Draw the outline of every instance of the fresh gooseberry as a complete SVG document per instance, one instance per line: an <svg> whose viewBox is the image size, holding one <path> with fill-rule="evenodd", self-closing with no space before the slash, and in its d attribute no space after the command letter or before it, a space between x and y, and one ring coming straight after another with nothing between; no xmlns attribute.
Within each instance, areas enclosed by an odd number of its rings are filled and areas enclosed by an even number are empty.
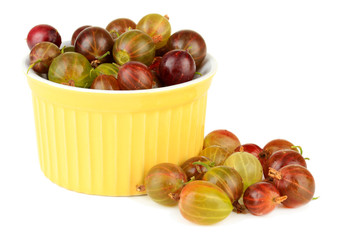
<svg viewBox="0 0 343 240"><path fill-rule="evenodd" d="M79 33L75 41L75 51L83 55L90 61L92 66L95 67L99 65L100 63L109 62L112 60L111 56L111 52L114 42L110 34L104 29L100 27L88 27Z"/></svg>
<svg viewBox="0 0 343 240"><path fill-rule="evenodd" d="M136 23L131 20L127 18L119 18L112 21L106 26L106 30L110 33L113 39L117 39L120 35L127 31L134 29L136 29Z"/></svg>
<svg viewBox="0 0 343 240"><path fill-rule="evenodd" d="M197 157L193 157L187 160L183 163L181 164L181 168L183 169L187 176L188 181L194 178L194 180L201 180L204 174L206 173L207 169L205 166L198 164L194 164L192 163L198 162L202 162L207 164L210 165L211 163L210 159L207 158L202 156L195 156Z"/></svg>
<svg viewBox="0 0 343 240"><path fill-rule="evenodd" d="M197 224L206 225L214 224L223 220L232 212L233 208L230 199L223 190L213 183L201 180L197 180L189 183L185 185L181 192L178 206L181 213L183 217L192 222Z"/></svg>
<svg viewBox="0 0 343 240"><path fill-rule="evenodd" d="M42 42L38 43L31 49L29 57L30 59L30 66L28 70L28 71L32 68L35 72L40 73L48 73L48 72L50 65L54 58L61 54L61 52L59 48L54 44L50 42Z"/></svg>
<svg viewBox="0 0 343 240"><path fill-rule="evenodd" d="M254 215L259 216L267 214L274 210L277 205L278 205L287 199L287 196L281 196L277 188L273 184L266 182L258 182L253 184L246 189L243 196L243 200L244 204L248 211Z"/></svg>
<svg viewBox="0 0 343 240"><path fill-rule="evenodd" d="M151 168L148 172L145 178L144 185L136 186L138 191L145 191L152 200L162 205L173 206L177 204L179 194L187 181L187 177L185 173L182 168L175 164L169 163L160 163Z"/></svg>
<svg viewBox="0 0 343 240"><path fill-rule="evenodd" d="M269 176L273 178L273 182L279 191L281 195L287 195L287 199L281 203L288 208L293 208L301 206L311 201L313 197L315 189L315 182L313 177L309 170L306 168L297 164L293 164L285 166L278 170L278 171L272 168L269 169Z"/></svg>
<svg viewBox="0 0 343 240"><path fill-rule="evenodd" d="M208 181L215 184L223 190L229 197L233 206L239 206L238 201L241 196L242 196L243 190L243 180L239 173L233 168L232 167L224 166L217 166L215 167L209 168L203 177L203 180Z"/></svg>
<svg viewBox="0 0 343 240"><path fill-rule="evenodd" d="M61 42L61 37L57 30L53 27L49 25L45 24L41 24L32 28L29 32L26 40L29 47L31 50L37 43L44 42L49 42L53 43L58 47L60 47L62 40Z"/></svg>
<svg viewBox="0 0 343 240"><path fill-rule="evenodd" d="M159 14L149 14L145 16L138 22L137 26L137 30L138 29L148 34L153 40L157 49L159 49L166 45L167 42L171 34L171 25L170 25L168 16L163 16Z"/></svg>
<svg viewBox="0 0 343 240"><path fill-rule="evenodd" d="M138 61L148 66L151 64L155 56L155 45L151 37L145 33L139 30L131 30L124 33L117 38L114 44L112 52L114 58L116 62L120 65L122 65L130 61Z"/></svg>
<svg viewBox="0 0 343 240"><path fill-rule="evenodd" d="M200 34L192 30L180 30L180 31L173 33L168 40L167 44L168 50L180 49L187 50L192 56L195 62L197 67L199 67L203 61L206 56L207 51L206 44L204 40Z"/></svg>
<svg viewBox="0 0 343 240"><path fill-rule="evenodd" d="M262 180L263 172L261 164L259 160L253 155L249 153L245 152L236 152L232 154L225 160L224 165L227 166L234 168L241 176L243 180L244 188L244 190L251 185Z"/></svg>
<svg viewBox="0 0 343 240"><path fill-rule="evenodd" d="M93 82L94 78L92 78L90 73L93 68L92 67L87 59L82 54L74 52L67 52L60 55L53 60L49 68L48 75L48 79L51 81L63 84L68 85L85 88L89 88Z"/></svg>
<svg viewBox="0 0 343 240"><path fill-rule="evenodd" d="M247 152L252 154L260 160L262 167L263 165L262 161L259 156L259 155L262 151L262 150L258 145L251 143L247 143L249 144L244 144L237 147L234 151L234 152L238 152L242 151Z"/></svg>
<svg viewBox="0 0 343 240"><path fill-rule="evenodd" d="M267 179L268 177L269 168L274 168L272 169L278 170L283 167L287 165L296 164L306 167L307 167L306 161L300 153L296 151L288 149L282 149L284 150L279 150L273 153L266 161L263 167L263 170L265 178Z"/></svg>
<svg viewBox="0 0 343 240"><path fill-rule="evenodd" d="M203 149L199 154L201 156L207 157L208 158L213 162L214 162L216 166L221 165L223 164L230 154L229 153L226 149L220 146L213 145Z"/></svg>
<svg viewBox="0 0 343 240"><path fill-rule="evenodd" d="M260 158L263 163L264 164L271 155L276 151L283 149L292 149L297 151L297 149L291 147L294 147L294 144L286 140L282 139L276 139L272 140L265 145L262 151L259 156L260 156Z"/></svg>
<svg viewBox="0 0 343 240"><path fill-rule="evenodd" d="M109 90L120 90L117 79L112 75L106 75L102 74L95 78L90 88L92 89Z"/></svg>
<svg viewBox="0 0 343 240"><path fill-rule="evenodd" d="M117 78L119 69L119 66L114 63L102 63L93 70L95 71L92 71L92 75L96 77L102 74L107 75L111 75Z"/></svg>
<svg viewBox="0 0 343 240"><path fill-rule="evenodd" d="M211 132L206 135L204 140L204 144L203 148L207 148L208 147L214 145L220 146L227 150L229 154L233 153L236 148L241 145L240 141L239 140L236 135L235 135L231 132L227 130L222 129L218 129Z"/></svg>
<svg viewBox="0 0 343 240"><path fill-rule="evenodd" d="M191 55L187 51L181 50L173 50L166 53L162 58L159 69L161 79L164 84L168 86L177 84L189 81L193 79L196 70L196 66L194 61Z"/></svg>
<svg viewBox="0 0 343 240"><path fill-rule="evenodd" d="M118 77L118 82L121 90L126 90L152 89L153 76L147 66L142 63L135 61L131 61L126 63L119 68Z"/></svg>
<svg viewBox="0 0 343 240"><path fill-rule="evenodd" d="M89 27L92 27L89 25L85 25L83 26L82 26L76 29L73 34L71 40L71 45L75 45L75 41L78 36L80 32Z"/></svg>

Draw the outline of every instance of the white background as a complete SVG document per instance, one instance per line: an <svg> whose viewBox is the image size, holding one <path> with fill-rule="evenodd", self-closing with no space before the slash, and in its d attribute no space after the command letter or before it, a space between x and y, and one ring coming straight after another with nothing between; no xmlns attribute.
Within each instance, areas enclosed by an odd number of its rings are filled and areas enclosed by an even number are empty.
<svg viewBox="0 0 343 240"><path fill-rule="evenodd" d="M2 8L1 21L1 77L0 98L1 106L0 129L0 239L131 239L135 238L164 239L312 239L320 237L340 236L342 212L342 172L343 162L342 149L343 119L342 115L343 47L343 6L341 1L292 1L213 1L147 1L64 1L54 2L46 1L10 1ZM205 134L215 129L224 128L236 134L243 143L253 142L263 147L270 139L283 138L303 147L305 157L309 157L308 168L316 179L316 195L319 199L297 209L279 208L264 217L232 214L222 222L212 226L197 226L182 218L177 207L171 208L159 206L146 197L106 197L85 195L66 190L50 182L42 173L39 166L30 90L22 70L22 59L30 53L25 41L28 31L37 24L45 23L56 27L64 40L69 40L74 30L82 25L90 24L104 27L115 18L127 17L137 22L145 15L154 12L169 15L173 31L189 28L199 32L206 40L209 52L217 59L219 66L208 95L208 103Z"/></svg>

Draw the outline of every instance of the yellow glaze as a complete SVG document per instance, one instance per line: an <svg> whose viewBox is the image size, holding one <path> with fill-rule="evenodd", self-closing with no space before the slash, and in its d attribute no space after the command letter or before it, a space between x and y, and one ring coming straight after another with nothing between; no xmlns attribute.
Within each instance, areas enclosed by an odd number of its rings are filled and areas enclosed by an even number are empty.
<svg viewBox="0 0 343 240"><path fill-rule="evenodd" d="M191 157L198 155L202 147L203 142L207 92L216 69L216 61L209 55L203 67L206 73L202 77L183 84L157 89L129 91L111 91L84 89L56 84L40 77L31 71L27 76L32 93L39 157L42 171L53 182L67 189L79 192L90 194L113 196L126 196L143 194L136 191L136 185L143 183L144 177L148 170L157 163L168 162L179 164Z"/></svg>

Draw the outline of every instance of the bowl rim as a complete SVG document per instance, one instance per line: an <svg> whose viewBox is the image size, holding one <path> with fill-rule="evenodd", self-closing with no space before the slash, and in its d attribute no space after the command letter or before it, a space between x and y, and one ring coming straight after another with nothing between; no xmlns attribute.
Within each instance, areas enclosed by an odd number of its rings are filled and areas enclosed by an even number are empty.
<svg viewBox="0 0 343 240"><path fill-rule="evenodd" d="M207 53L204 61L209 61L210 65L209 72L195 79L182 83L174 85L157 88L148 89L134 90L104 90L84 88L74 87L61 84L50 81L40 76L31 69L28 73L27 71L29 64L29 56L26 56L22 62L22 68L26 76L31 78L39 82L50 86L59 88L65 90L80 92L86 93L105 94L111 94L109 95L116 94L139 94L156 93L165 92L185 87L198 84L198 83L202 82L211 77L216 73L218 66L217 62L211 54Z"/></svg>

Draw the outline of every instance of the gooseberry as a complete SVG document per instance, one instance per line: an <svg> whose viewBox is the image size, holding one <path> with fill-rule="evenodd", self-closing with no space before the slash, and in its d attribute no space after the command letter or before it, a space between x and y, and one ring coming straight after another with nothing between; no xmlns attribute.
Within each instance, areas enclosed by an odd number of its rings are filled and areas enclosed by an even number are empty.
<svg viewBox="0 0 343 240"><path fill-rule="evenodd" d="M207 147L200 151L199 155L202 156L209 158L212 162L214 162L216 166L221 165L223 164L230 154L229 153L226 149L220 146L213 145L208 147Z"/></svg>
<svg viewBox="0 0 343 240"><path fill-rule="evenodd" d="M145 178L144 185L136 186L138 191L145 191L152 200L162 205L173 206L177 204L179 194L187 181L187 177L185 172L178 165L171 163L160 163L151 168L148 172Z"/></svg>
<svg viewBox="0 0 343 240"><path fill-rule="evenodd" d="M90 88L93 89L110 90L120 90L117 79L112 75L106 75L102 74L95 78Z"/></svg>
<svg viewBox="0 0 343 240"><path fill-rule="evenodd" d="M211 163L210 159L207 158L202 156L195 156L197 157L193 157L187 160L183 163L181 164L181 168L183 169L187 176L188 181L194 178L194 180L201 180L204 174L206 173L207 169L205 166L198 164L192 164L196 162L202 162L211 165Z"/></svg>
<svg viewBox="0 0 343 240"><path fill-rule="evenodd" d="M48 73L49 68L54 58L61 54L61 52L59 48L54 44L50 42L41 42L39 43L38 43L32 48L29 56L30 60L30 66L28 70L28 71L32 68L35 72L40 73Z"/></svg>
<svg viewBox="0 0 343 240"><path fill-rule="evenodd" d="M273 184L266 182L258 182L253 184L246 189L243 196L243 200L244 204L248 211L254 215L259 216L267 214L274 210L277 205L278 205L287 199L287 196L281 196L277 188Z"/></svg>
<svg viewBox="0 0 343 240"><path fill-rule="evenodd" d="M295 164L285 166L278 170L278 171L272 168L269 169L269 176L273 178L273 182L274 184L280 192L281 195L287 195L287 199L281 203L288 208L293 208L301 206L311 201L313 197L315 189L315 183L314 179L312 175L308 169L302 166Z"/></svg>
<svg viewBox="0 0 343 240"><path fill-rule="evenodd" d="M149 66L152 62L155 56L155 45L151 37L145 33L139 30L131 30L124 33L117 38L114 44L112 52L114 58L116 62L120 65L122 65L130 61L137 61Z"/></svg>
<svg viewBox="0 0 343 240"><path fill-rule="evenodd" d="M256 157L258 158L261 163L262 167L263 165L263 163L259 156L259 155L262 151L262 150L258 145L251 143L247 143L249 144L244 144L237 147L234 151L235 152L241 152L239 151L247 152L252 154Z"/></svg>
<svg viewBox="0 0 343 240"><path fill-rule="evenodd" d="M92 71L92 75L96 75L94 76L96 77L102 74L107 75L111 75L117 78L119 69L119 66L114 63L102 63L93 70L95 71Z"/></svg>
<svg viewBox="0 0 343 240"><path fill-rule="evenodd" d="M197 180L187 184L181 191L180 198L178 206L181 213L183 217L192 222L198 224L204 225L208 225L216 223L221 221L227 217L231 213L233 209L230 199L223 190L213 183L201 180Z"/></svg>
<svg viewBox="0 0 343 240"><path fill-rule="evenodd" d="M207 172L203 175L203 180L208 181L215 184L223 190L229 197L233 206L237 207L238 211L241 211L241 207L238 203L239 198L242 196L243 190L243 180L239 173L233 168L232 167L224 166L218 166L207 169Z"/></svg>
<svg viewBox="0 0 343 240"><path fill-rule="evenodd" d="M93 68L92 67L87 59L82 54L74 52L67 52L62 54L61 54L53 60L49 68L48 75L48 80L58 83L79 87L86 88L90 87L94 79L90 73Z"/></svg>
<svg viewBox="0 0 343 240"><path fill-rule="evenodd" d="M45 24L41 24L32 28L29 32L26 40L29 48L32 49L37 43L44 42L49 42L53 43L58 47L60 47L62 40L61 42L61 37L57 30L53 27L49 25Z"/></svg>
<svg viewBox="0 0 343 240"><path fill-rule="evenodd" d="M71 45L75 45L75 41L79 34L81 32L85 29L92 26L88 25L85 25L83 26L82 26L76 29L73 34L71 40Z"/></svg>
<svg viewBox="0 0 343 240"><path fill-rule="evenodd" d="M274 168L272 169L278 170L283 167L287 165L296 164L306 167L307 167L306 161L300 153L296 151L288 149L282 149L284 150L279 150L273 153L266 161L263 167L263 170L265 178L269 178L268 177L269 168Z"/></svg>
<svg viewBox="0 0 343 240"><path fill-rule="evenodd" d="M153 40L157 49L159 49L166 45L167 42L171 34L171 25L170 25L168 16L163 16L159 14L149 14L145 16L137 23L137 29L138 29L148 34Z"/></svg>
<svg viewBox="0 0 343 240"><path fill-rule="evenodd" d="M99 65L100 63L109 62L112 60L111 55L111 51L113 47L114 42L110 34L104 29L100 27L88 27L79 33L75 41L75 51L83 55L90 61L92 66L95 67Z"/></svg>
<svg viewBox="0 0 343 240"><path fill-rule="evenodd" d="M180 49L187 50L192 56L195 62L197 67L199 67L203 61L206 56L207 51L206 44L204 40L200 34L192 30L180 30L180 31L173 33L168 40L167 45L168 50Z"/></svg>
<svg viewBox="0 0 343 240"><path fill-rule="evenodd" d="M187 51L181 50L173 50L166 53L162 58L159 69L161 81L168 86L177 84L189 81L193 79L196 70L196 66L194 61L191 55Z"/></svg>
<svg viewBox="0 0 343 240"><path fill-rule="evenodd" d="M233 153L236 148L242 144L240 142L236 135L229 131L224 129L219 129L211 132L206 135L204 141L203 148L206 148L210 146L215 145L223 147L229 154Z"/></svg>
<svg viewBox="0 0 343 240"><path fill-rule="evenodd" d="M259 155L262 162L264 163L274 152L283 149L292 149L297 151L297 149L291 147L294 147L294 144L286 140L282 139L275 139L273 140L272 140L265 145L262 151Z"/></svg>
<svg viewBox="0 0 343 240"><path fill-rule="evenodd" d="M118 82L121 90L126 90L150 89L152 89L153 77L150 71L147 66L142 63L135 61L131 61L126 63L119 68L118 77Z"/></svg>
<svg viewBox="0 0 343 240"><path fill-rule="evenodd" d="M242 177L244 186L244 190L251 185L262 180L263 173L262 166L258 159L253 155L249 153L245 152L236 152L232 154L224 161L224 166L228 166L234 168L241 176Z"/></svg>
<svg viewBox="0 0 343 240"><path fill-rule="evenodd" d="M131 20L127 18L119 18L112 21L106 26L106 30L110 33L113 39L117 39L120 35L127 31L134 29L136 29L136 23Z"/></svg>

